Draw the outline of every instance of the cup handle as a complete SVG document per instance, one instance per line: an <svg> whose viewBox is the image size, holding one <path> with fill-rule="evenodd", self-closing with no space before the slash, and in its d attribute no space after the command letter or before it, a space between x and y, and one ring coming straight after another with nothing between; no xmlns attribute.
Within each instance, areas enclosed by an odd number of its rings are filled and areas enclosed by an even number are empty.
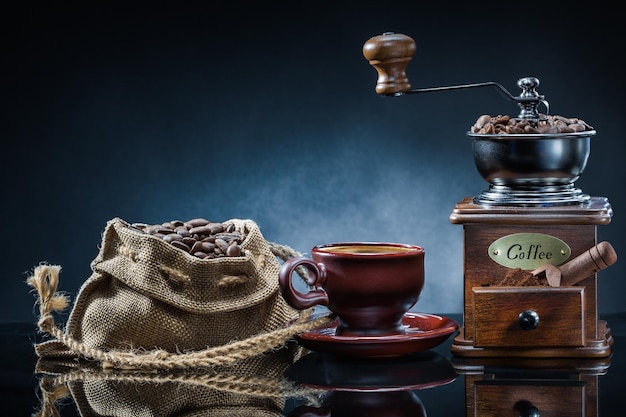
<svg viewBox="0 0 626 417"><path fill-rule="evenodd" d="M282 266L279 272L279 284L283 297L289 305L297 309L302 310L318 305L328 306L329 301L326 291L321 287L326 280L326 270L324 265L320 263L316 263L310 259L302 257L289 258ZM307 284L316 288L304 293L303 293L294 288L292 280L292 273L301 265L306 266L313 275L307 278Z"/></svg>

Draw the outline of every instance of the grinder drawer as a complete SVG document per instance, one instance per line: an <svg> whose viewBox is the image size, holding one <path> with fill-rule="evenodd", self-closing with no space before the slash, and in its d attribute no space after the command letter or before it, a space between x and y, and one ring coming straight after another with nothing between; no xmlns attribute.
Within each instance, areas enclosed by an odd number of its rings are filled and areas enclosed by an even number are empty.
<svg viewBox="0 0 626 417"><path fill-rule="evenodd" d="M474 330L473 340L476 347L577 347L584 346L584 287L472 287Z"/></svg>
<svg viewBox="0 0 626 417"><path fill-rule="evenodd" d="M539 380L533 381L511 380L513 381L476 381L475 386L475 404L474 408L476 417L497 416L546 416L591 417L585 413L585 383L581 381L562 380L546 381Z"/></svg>

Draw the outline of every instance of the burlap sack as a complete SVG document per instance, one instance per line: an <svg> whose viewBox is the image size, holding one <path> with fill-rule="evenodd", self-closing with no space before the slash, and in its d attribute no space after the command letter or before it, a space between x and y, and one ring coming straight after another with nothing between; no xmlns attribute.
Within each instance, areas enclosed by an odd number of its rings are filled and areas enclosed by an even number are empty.
<svg viewBox="0 0 626 417"><path fill-rule="evenodd" d="M265 240L255 222L248 220L230 220L246 237L242 244L242 256L207 259L199 259L154 236L142 232L123 220L116 218L108 222L103 234L99 253L92 263L92 274L80 289L64 331L56 327L51 313L64 307L64 297L56 294L60 267L40 265L27 282L38 291L40 299L40 329L53 335L54 340L38 344L35 349L40 357L57 357L65 355L77 355L102 361L104 366L127 367L181 368L225 363L220 358L233 362L282 345L297 332L319 325L315 323L296 323L304 327L284 327L302 314L288 306L280 294L277 277L280 266L275 253L283 251L281 257L290 256L287 247L278 248Z"/></svg>

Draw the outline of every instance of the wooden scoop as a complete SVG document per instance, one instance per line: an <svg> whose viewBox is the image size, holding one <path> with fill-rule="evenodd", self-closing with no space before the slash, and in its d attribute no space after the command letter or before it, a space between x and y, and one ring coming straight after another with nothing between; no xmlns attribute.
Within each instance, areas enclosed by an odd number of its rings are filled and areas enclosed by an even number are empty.
<svg viewBox="0 0 626 417"><path fill-rule="evenodd" d="M544 273L550 287L569 286L574 285L588 277L593 273L600 271L614 264L617 259L617 255L612 245L608 242L604 241L596 245L577 257L562 265L560 267L550 264L543 265L531 272L534 276Z"/></svg>

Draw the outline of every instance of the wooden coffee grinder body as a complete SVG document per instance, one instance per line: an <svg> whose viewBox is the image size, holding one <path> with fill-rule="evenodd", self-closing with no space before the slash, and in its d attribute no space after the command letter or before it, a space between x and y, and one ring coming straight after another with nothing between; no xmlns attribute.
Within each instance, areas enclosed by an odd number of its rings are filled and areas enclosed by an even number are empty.
<svg viewBox="0 0 626 417"><path fill-rule="evenodd" d="M531 286L519 284L497 285L497 278L518 267L519 258L534 258L539 263L550 260L554 254L542 251L546 241L557 241L563 248L559 255L572 259L597 244L597 226L610 223L612 211L607 198L593 196L588 203L574 205L538 207L487 206L474 203L473 198L466 198L457 204L450 216L451 223L464 225L464 323L452 345L452 353L459 356L476 357L609 357L613 341L607 323L599 319L597 302L598 284L597 273L591 274L574 286ZM526 247L514 242L525 237ZM498 242L505 242L504 247L498 247ZM529 263L519 262L522 268ZM499 261L503 256L507 262Z"/></svg>

